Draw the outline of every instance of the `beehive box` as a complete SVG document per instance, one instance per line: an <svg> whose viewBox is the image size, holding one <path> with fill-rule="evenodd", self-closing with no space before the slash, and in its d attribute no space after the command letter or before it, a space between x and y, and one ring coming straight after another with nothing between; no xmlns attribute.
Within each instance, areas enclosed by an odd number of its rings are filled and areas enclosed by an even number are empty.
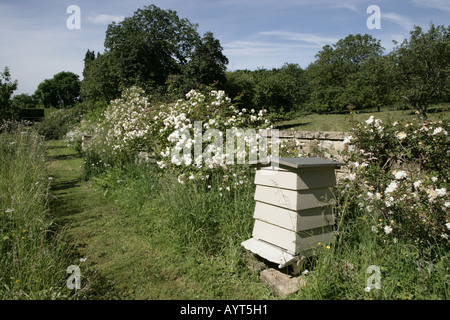
<svg viewBox="0 0 450 320"><path fill-rule="evenodd" d="M256 164L255 182L256 186L255 195L254 225L252 238L242 243L245 248L272 262L278 263L281 268L298 260L300 255L309 256L317 246L329 243L333 240L333 228L334 220L331 207L335 204L332 188L336 185L335 169L343 165L335 161L319 158L282 158L276 163L271 163L267 165Z"/></svg>

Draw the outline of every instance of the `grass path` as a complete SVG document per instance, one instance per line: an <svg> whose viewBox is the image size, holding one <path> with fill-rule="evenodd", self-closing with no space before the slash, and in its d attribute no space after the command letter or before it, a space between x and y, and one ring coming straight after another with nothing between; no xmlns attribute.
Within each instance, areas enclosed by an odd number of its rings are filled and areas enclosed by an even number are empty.
<svg viewBox="0 0 450 320"><path fill-rule="evenodd" d="M63 141L49 141L48 146L48 153L51 159L49 166L49 174L53 177L52 192L55 198L51 205L51 209L59 225L64 226L68 235L70 242L79 257L73 262L80 267L82 278L82 297L90 299L168 299L174 296L171 283L167 282L162 286L160 281L163 277L154 270L154 256L151 241L137 234L133 224L127 221L127 217L104 197L102 193L92 188L90 183L79 180L82 161L79 155L72 149L65 147ZM87 259L81 263L79 258Z"/></svg>
<svg viewBox="0 0 450 320"><path fill-rule="evenodd" d="M94 191L88 183L80 181L79 176L82 159L75 151L66 147L63 141L48 141L47 146L49 160L49 174L53 178L52 182L51 191L54 197L50 205L52 213L55 217L56 222L65 229L77 259L74 263L80 267L83 282L89 281L88 285L82 283L82 287L87 287L86 294L88 298L102 298L105 293L109 294L106 298L113 298L116 294L113 289L113 284L108 284L102 275L91 271L90 266L100 263L100 255L93 250L93 242L104 229L109 224L117 217L117 210L98 193ZM86 262L81 262L79 258L86 258ZM105 292L97 292L99 287Z"/></svg>
<svg viewBox="0 0 450 320"><path fill-rule="evenodd" d="M52 193L55 197L51 204L51 210L57 223L64 229L75 252L74 264L79 266L82 276L82 288L79 292L80 298L93 299L130 299L134 300L147 299L155 300L162 299L256 299L267 298L271 296L267 288L258 280L257 276L245 271L246 267L235 277L226 276L221 268L221 263L211 259L184 256L178 252L176 247L172 246L170 237L164 232L154 232L164 220L164 210L149 210L133 215L127 214L116 206L114 200L106 198L88 182L79 181L82 160L74 150L66 147L63 141L49 141L47 145L49 158L49 171L52 178ZM163 204L155 202L151 204L157 207ZM81 263L80 258L87 259Z"/></svg>

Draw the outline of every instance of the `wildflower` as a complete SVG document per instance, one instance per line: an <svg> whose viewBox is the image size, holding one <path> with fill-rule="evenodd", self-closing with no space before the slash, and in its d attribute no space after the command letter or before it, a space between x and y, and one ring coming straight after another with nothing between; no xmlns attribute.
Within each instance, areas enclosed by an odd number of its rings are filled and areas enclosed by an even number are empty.
<svg viewBox="0 0 450 320"><path fill-rule="evenodd" d="M422 183L422 181L418 180L419 181L415 181L413 184L414 188L418 189Z"/></svg>
<svg viewBox="0 0 450 320"><path fill-rule="evenodd" d="M371 288L368 286L364 288L364 291L368 293L371 291Z"/></svg>
<svg viewBox="0 0 450 320"><path fill-rule="evenodd" d="M302 274L306 276L310 275L309 274L309 270L307 269L305 270L304 270Z"/></svg>
<svg viewBox="0 0 450 320"><path fill-rule="evenodd" d="M396 136L399 140L403 140L404 139L408 136L407 135L405 132L398 132L397 131Z"/></svg>
<svg viewBox="0 0 450 320"><path fill-rule="evenodd" d="M159 168L163 169L166 165L164 162L165 161L157 161L157 166L158 164Z"/></svg>
<svg viewBox="0 0 450 320"><path fill-rule="evenodd" d="M438 180L438 178L437 177L433 177L430 179L434 182L437 182Z"/></svg>
<svg viewBox="0 0 450 320"><path fill-rule="evenodd" d="M348 144L352 142L350 141L354 138L352 136L348 136L347 138L346 136L343 142L344 144Z"/></svg>
<svg viewBox="0 0 450 320"><path fill-rule="evenodd" d="M182 184L184 184L184 180L185 176L186 175L182 174L178 176L178 182Z"/></svg>
<svg viewBox="0 0 450 320"><path fill-rule="evenodd" d="M331 249L330 245L328 245L327 244L326 249Z"/></svg>
<svg viewBox="0 0 450 320"><path fill-rule="evenodd" d="M428 194L429 200L430 202L434 202L434 201L437 197L438 196L436 192L434 191L436 190L431 189L427 189L426 192Z"/></svg>
<svg viewBox="0 0 450 320"><path fill-rule="evenodd" d="M394 201L394 199L392 196L388 198L385 200L385 203L387 207L391 207Z"/></svg>
<svg viewBox="0 0 450 320"><path fill-rule="evenodd" d="M450 230L450 223L446 223L445 226L448 227L446 228Z"/></svg>
<svg viewBox="0 0 450 320"><path fill-rule="evenodd" d="M365 121L366 124L370 124L374 122L375 118L374 120L374 116L370 116L368 120Z"/></svg>
<svg viewBox="0 0 450 320"><path fill-rule="evenodd" d="M398 185L396 181L392 181L387 188L386 187L385 193L389 193L393 192L397 189Z"/></svg>
<svg viewBox="0 0 450 320"><path fill-rule="evenodd" d="M435 128L432 134L433 135L439 134L439 133L443 132L445 136L446 134L447 136L447 131L446 131L441 127L437 127L439 128Z"/></svg>
<svg viewBox="0 0 450 320"><path fill-rule="evenodd" d="M394 173L395 179L400 180L407 177L407 173L405 171L401 170L395 170Z"/></svg>
<svg viewBox="0 0 450 320"><path fill-rule="evenodd" d="M392 227L386 225L384 228L385 235L386 234L390 234L392 231L393 230Z"/></svg>
<svg viewBox="0 0 450 320"><path fill-rule="evenodd" d="M446 188L441 188L439 189L435 189L435 191L438 197L444 197L446 194Z"/></svg>

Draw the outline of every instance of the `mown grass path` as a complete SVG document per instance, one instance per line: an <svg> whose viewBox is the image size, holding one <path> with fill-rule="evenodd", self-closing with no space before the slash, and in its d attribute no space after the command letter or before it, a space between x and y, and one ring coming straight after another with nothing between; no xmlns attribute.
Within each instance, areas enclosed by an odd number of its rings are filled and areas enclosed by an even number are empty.
<svg viewBox="0 0 450 320"><path fill-rule="evenodd" d="M88 183L80 181L80 167L83 160L75 150L66 147L63 141L48 141L47 150L49 160L48 169L52 180L51 191L53 198L50 205L51 211L56 221L66 232L73 248L76 260L74 264L79 265L82 275L82 287L87 289L84 296L90 298L109 298L103 294L115 295L112 284L108 284L104 276L92 271L90 266L101 263L99 259L100 255L95 253L93 249L93 242L99 233L105 231L100 226L105 226L113 219L116 209L105 201L104 197L93 189ZM80 259L87 259L82 262Z"/></svg>
<svg viewBox="0 0 450 320"><path fill-rule="evenodd" d="M49 161L48 167L52 182L52 192L54 198L51 204L51 209L56 221L67 234L74 251L74 264L79 266L82 274L82 288L79 292L79 297L89 299L130 299L134 300L147 299L214 299L218 298L235 299L258 299L270 296L266 287L254 276L245 271L239 273L235 278L231 278L223 272L221 264L211 259L184 256L177 251L176 247L172 246L170 237L164 232L157 233L158 226L165 221L164 210L150 209L164 205L157 198L150 208L139 214L133 214L122 212L113 199L104 197L101 191L94 189L90 182L80 181L81 166L84 160L72 149L66 147L63 141L47 141Z"/></svg>

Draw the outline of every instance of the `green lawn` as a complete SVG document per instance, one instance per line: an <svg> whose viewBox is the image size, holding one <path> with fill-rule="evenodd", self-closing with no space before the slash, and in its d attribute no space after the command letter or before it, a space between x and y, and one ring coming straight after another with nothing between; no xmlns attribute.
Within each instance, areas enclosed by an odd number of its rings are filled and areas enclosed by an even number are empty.
<svg viewBox="0 0 450 320"><path fill-rule="evenodd" d="M418 117L415 113L410 110L394 110L396 111L365 112L355 113L353 117L348 114L310 114L298 117L288 121L283 121L275 124L275 128L282 129L290 129L302 131L337 131L348 132L352 128L354 123L367 120L372 115L376 118L380 119L385 122L388 121L409 121ZM444 109L444 107L435 107L430 109L431 112L428 114L429 120L450 119L450 112L448 108Z"/></svg>
<svg viewBox="0 0 450 320"><path fill-rule="evenodd" d="M79 265L82 276L82 288L77 295L81 298L96 299L129 299L133 300L148 299L264 299L275 298L266 286L260 282L257 274L251 272L244 263L227 260L227 256L209 256L185 250L174 239L172 222L168 220L170 208L164 202L164 197L154 196L146 192L152 188L152 178L144 179L137 179L133 176L120 178L131 182L128 186L120 189L112 197L105 197L102 191L92 186L92 182L79 181L82 160L73 149L65 147L63 141L49 141L48 146L49 154L52 159L49 168L52 179L52 192L56 198L50 206L58 224L63 226L74 249L76 258L72 264ZM172 201L176 201L180 195L171 193ZM239 262L243 249L235 253ZM147 184L138 186L131 186L133 182ZM87 259L80 263L79 258ZM160 192L156 188L155 195Z"/></svg>

